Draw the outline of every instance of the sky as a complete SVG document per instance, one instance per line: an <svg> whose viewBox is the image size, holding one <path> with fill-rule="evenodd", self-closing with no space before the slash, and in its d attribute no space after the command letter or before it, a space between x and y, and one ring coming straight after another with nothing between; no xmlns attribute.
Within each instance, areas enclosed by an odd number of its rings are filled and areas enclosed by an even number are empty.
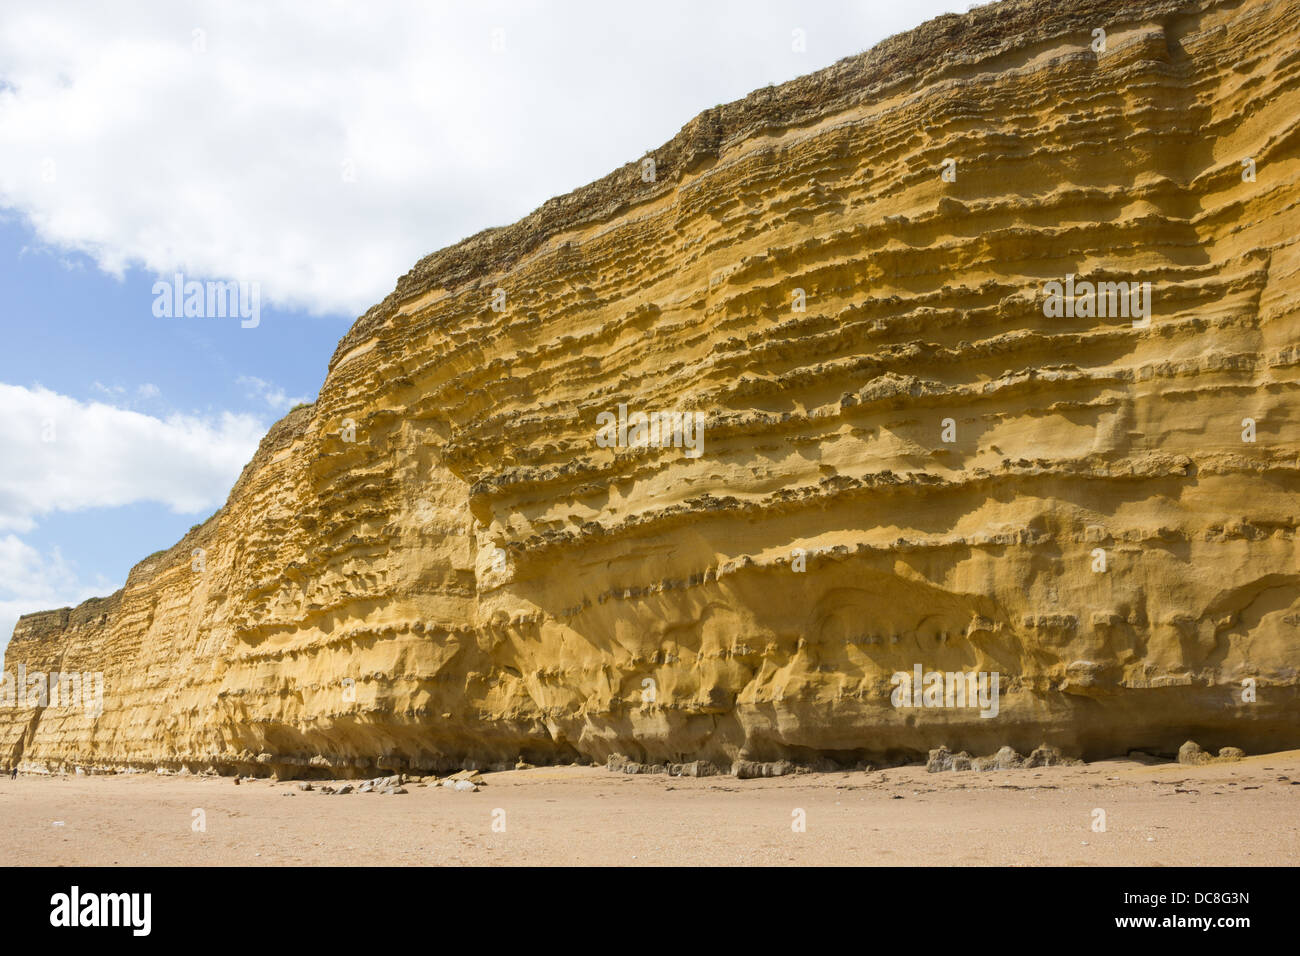
<svg viewBox="0 0 1300 956"><path fill-rule="evenodd" d="M491 2L80 3L0 0L0 554L0 645L6 643L19 614L71 605L116 591L135 562L172 544L218 508L269 426L297 403L314 399L337 341L420 257L488 227L503 225L661 145L700 111L824 67L944 12L964 12L974 4L941 0L658 0L653 4L583 0ZM173 308L177 273L185 282L238 282L243 313L190 315Z"/></svg>

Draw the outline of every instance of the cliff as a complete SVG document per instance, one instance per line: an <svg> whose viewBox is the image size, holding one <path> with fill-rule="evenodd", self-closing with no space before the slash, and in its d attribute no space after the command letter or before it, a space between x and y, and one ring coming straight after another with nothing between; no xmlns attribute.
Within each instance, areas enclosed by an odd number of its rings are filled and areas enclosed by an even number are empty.
<svg viewBox="0 0 1300 956"><path fill-rule="evenodd" d="M1049 742L1084 757L1176 748L1186 739L1258 750L1300 746L1300 572L1297 560L1300 160L1300 1L1011 0L933 21L823 71L703 113L653 154L654 176L640 159L502 229L489 230L423 260L341 340L317 402L277 423L217 514L171 549L139 564L112 598L21 618L5 656L5 670L103 672L103 712L20 702L0 709L0 766L142 768L362 775L371 767L417 770L628 755L642 761L904 759L942 744L983 753ZM960 707L895 707L892 674L925 671L998 673L997 715ZM698 447L633 447L600 427L620 411L701 414ZM1149 321L1077 304L1060 313L1051 283L1149 283Z"/></svg>

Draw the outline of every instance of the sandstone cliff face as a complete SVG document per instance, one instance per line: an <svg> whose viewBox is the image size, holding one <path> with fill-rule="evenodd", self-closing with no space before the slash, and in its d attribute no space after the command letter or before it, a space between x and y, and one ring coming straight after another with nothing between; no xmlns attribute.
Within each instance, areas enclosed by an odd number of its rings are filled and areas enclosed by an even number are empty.
<svg viewBox="0 0 1300 956"><path fill-rule="evenodd" d="M145 560L112 598L20 620L5 669L103 671L103 713L22 705L0 710L0 764L339 773L630 755L640 760L912 757L940 744L981 753L1049 741L1083 757L1178 746L1187 738L1257 750L1300 745L1300 573L1297 569L1300 93L1300 2L1011 2L936 21L822 72L700 115L656 153L653 182L638 161L504 229L488 231L422 261L340 343L318 401L275 425L219 513L167 552ZM891 674L925 670L999 673L999 711L892 706ZM703 449L601 447L598 415L627 410L704 413ZM1043 314L1050 280L1150 282L1150 324L1123 317Z"/></svg>

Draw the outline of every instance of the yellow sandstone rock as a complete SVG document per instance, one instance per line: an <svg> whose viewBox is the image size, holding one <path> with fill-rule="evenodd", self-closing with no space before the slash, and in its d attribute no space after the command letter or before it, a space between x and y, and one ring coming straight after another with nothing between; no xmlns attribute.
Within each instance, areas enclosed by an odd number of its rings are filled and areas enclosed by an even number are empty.
<svg viewBox="0 0 1300 956"><path fill-rule="evenodd" d="M1300 745L1300 570L1297 565L1300 210L1300 1L1005 2L937 20L820 72L702 113L659 150L503 229L488 230L419 262L340 342L317 402L274 425L220 512L169 550L144 560L113 597L21 618L6 654L5 671L102 673L102 711L21 700L0 709L0 767L125 768L364 777L626 755L642 763L918 759L937 746L979 755L1049 743L1076 757L1176 751L1185 739L1255 751ZM911 676L997 673L997 708L950 704Z"/></svg>

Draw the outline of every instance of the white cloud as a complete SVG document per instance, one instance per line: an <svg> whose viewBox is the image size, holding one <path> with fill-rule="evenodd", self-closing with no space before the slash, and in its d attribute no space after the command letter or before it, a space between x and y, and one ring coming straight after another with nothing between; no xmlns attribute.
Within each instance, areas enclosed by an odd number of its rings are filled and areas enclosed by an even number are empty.
<svg viewBox="0 0 1300 956"><path fill-rule="evenodd" d="M298 404L312 401L308 396L289 397L284 389L257 377L251 376L241 376L236 379L236 384L243 386L248 397L266 404L271 410L279 412L286 411Z"/></svg>
<svg viewBox="0 0 1300 956"><path fill-rule="evenodd" d="M548 198L593 180L665 141L700 110L829 64L940 12L964 10L965 0L915 0L908 4L779 0L663 0L651 5L593 1L347 4L322 2L88 4L45 0L5 12L0 38L0 204L22 211L46 244L86 253L111 273L136 264L154 272L259 282L273 303L355 315L381 298L419 257L489 226L512 222ZM793 30L805 31L807 53L793 51ZM503 29L504 52L492 52L493 29Z"/></svg>
<svg viewBox="0 0 1300 956"><path fill-rule="evenodd" d="M132 395L128 388L122 385L107 385L97 380L92 383L92 390L106 397L120 407L136 408L139 404L149 402L161 396L161 391L158 386L151 383L144 383L137 386Z"/></svg>
<svg viewBox="0 0 1300 956"><path fill-rule="evenodd" d="M44 555L12 533L0 537L0 646L8 641L18 617L36 610L73 606L91 597L106 595L114 589L113 585L101 576L93 582L86 582L81 579L74 565L65 560L57 548Z"/></svg>
<svg viewBox="0 0 1300 956"><path fill-rule="evenodd" d="M82 402L41 387L29 388L0 383L0 418L6 423L5 452L0 458L0 531L31 531L41 516L53 512L125 505L137 502L158 502L181 514L210 510L220 505L265 432L265 424L255 416L226 413L210 417L176 414L160 418L98 402Z"/></svg>

